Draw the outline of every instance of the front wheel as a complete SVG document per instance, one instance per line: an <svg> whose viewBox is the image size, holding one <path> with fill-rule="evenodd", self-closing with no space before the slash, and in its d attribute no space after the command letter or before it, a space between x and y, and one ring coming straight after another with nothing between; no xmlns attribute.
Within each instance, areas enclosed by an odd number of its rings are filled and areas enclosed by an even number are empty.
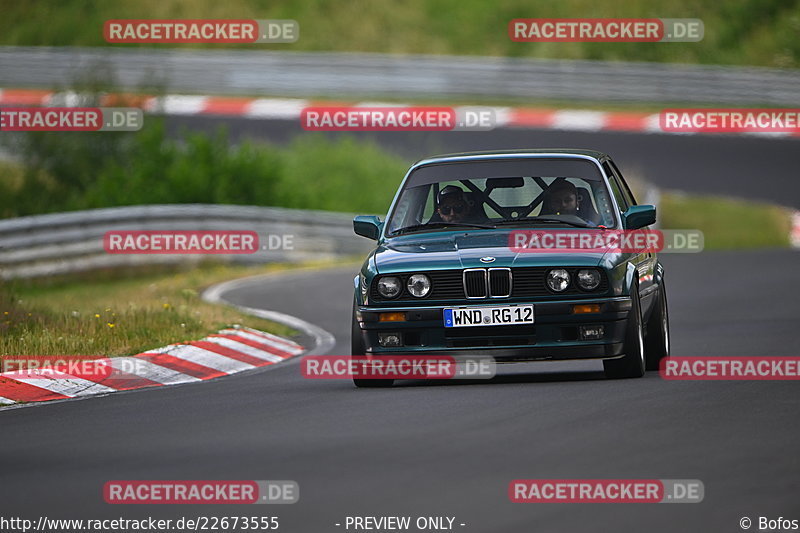
<svg viewBox="0 0 800 533"><path fill-rule="evenodd" d="M626 332L626 337L623 349L625 355L621 358L603 362L606 378L629 378L642 377L645 372L645 366L643 328L638 289L638 285L634 285L631 290L631 298L632 304L627 323Z"/></svg>
<svg viewBox="0 0 800 533"><path fill-rule="evenodd" d="M647 333L645 341L646 366L647 370L659 370L659 366L662 359L669 357L670 351L669 323L667 297L664 281L662 277L659 289L659 294L656 308L647 324Z"/></svg>
<svg viewBox="0 0 800 533"><path fill-rule="evenodd" d="M356 309L354 304L352 315L351 338L351 354L354 356L362 356L366 354L366 351L360 326L356 318ZM394 379L365 379L353 378L354 385L359 388L384 388L393 386Z"/></svg>

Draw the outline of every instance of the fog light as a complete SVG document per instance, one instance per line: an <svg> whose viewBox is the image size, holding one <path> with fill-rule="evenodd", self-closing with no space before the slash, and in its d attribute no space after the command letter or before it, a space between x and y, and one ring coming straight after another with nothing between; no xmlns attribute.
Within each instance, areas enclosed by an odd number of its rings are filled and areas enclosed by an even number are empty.
<svg viewBox="0 0 800 533"><path fill-rule="evenodd" d="M581 340L596 340L604 338L604 325L583 325L579 327L580 337Z"/></svg>
<svg viewBox="0 0 800 533"><path fill-rule="evenodd" d="M600 313L600 304L581 304L579 305L573 305L573 314Z"/></svg>
<svg viewBox="0 0 800 533"><path fill-rule="evenodd" d="M401 337L399 333L378 333L378 341L381 347L397 347L402 346L402 342Z"/></svg>
<svg viewBox="0 0 800 533"><path fill-rule="evenodd" d="M379 321L382 322L405 321L405 312L394 312L390 313L379 313Z"/></svg>

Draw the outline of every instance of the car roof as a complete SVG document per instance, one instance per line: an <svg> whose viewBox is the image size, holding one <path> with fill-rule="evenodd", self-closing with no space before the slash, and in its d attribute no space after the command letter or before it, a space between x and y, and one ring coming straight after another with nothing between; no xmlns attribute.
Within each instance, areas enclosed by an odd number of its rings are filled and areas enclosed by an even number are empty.
<svg viewBox="0 0 800 533"><path fill-rule="evenodd" d="M524 158L529 157L554 156L556 157L577 156L584 158L588 157L599 161L608 158L606 154L597 150L582 149L556 148L554 149L524 149L465 152L430 156L416 162L413 166L415 167L421 165L447 161L449 162L461 160L485 160L497 158L506 158L517 156Z"/></svg>

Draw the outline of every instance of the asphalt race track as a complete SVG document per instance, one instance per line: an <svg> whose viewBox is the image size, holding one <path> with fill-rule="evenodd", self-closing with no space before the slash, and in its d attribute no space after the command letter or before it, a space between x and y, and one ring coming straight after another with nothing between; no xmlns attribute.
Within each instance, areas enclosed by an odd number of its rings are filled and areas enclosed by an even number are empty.
<svg viewBox="0 0 800 533"><path fill-rule="evenodd" d="M6 516L65 518L124 518L276 515L284 532L339 532L346 516L454 516L457 532L612 531L622 532L739 531L740 517L799 518L800 471L797 382L666 382L653 372L638 380L605 380L598 363L543 363L501 367L498 377L488 382L406 383L388 390L356 390L348 381L303 380L297 361L200 384L114 394L110 396L0 411L0 507ZM667 270L674 355L799 355L800 294L795 283L800 253L789 250L661 255ZM788 177L796 174L799 141L769 141L753 138L717 139L673 137L665 153L674 155L683 141L689 154L675 159L675 172L661 174L687 180L681 188L703 191L726 185L725 192L745 196L749 190L797 206L799 185ZM327 271L300 272L256 280L223 295L233 303L285 312L316 324L337 337L333 353L349 353L349 324L354 266ZM300 486L299 504L260 506L116 506L103 503L102 484L114 479L215 479L296 480ZM511 504L506 493L510 480L521 478L700 479L705 484L705 500L698 504ZM558 144L591 146L612 152L626 171L624 155L649 145L654 162L670 158L654 148L657 136L528 132L531 142L546 137ZM768 152L771 163L759 182L748 179L758 160L744 166L746 146ZM683 173L692 163L708 173L708 180ZM418 154L476 147L441 146ZM487 148L495 147L505 133L495 131ZM771 184L763 176L780 176Z"/></svg>
<svg viewBox="0 0 800 533"><path fill-rule="evenodd" d="M666 382L653 372L638 380L606 381L595 362L506 366L492 382L434 384L414 381L388 390L356 390L346 381L303 380L297 362L203 384L115 394L105 397L0 412L3 435L1 506L21 516L142 518L146 516L249 515L251 509L234 506L110 506L101 500L102 483L115 479L293 479L301 485L300 503L256 508L256 513L276 513L284 531L335 531L346 515L421 515L454 516L462 531L736 531L740 516L791 516L796 513L799 475L796 382ZM800 264L796 251L770 251L745 254L715 253L666 256L675 355L797 355L799 343L795 335L800 312L783 283ZM706 499L700 504L511 504L505 494L510 480L520 478L614 478L701 479L705 485ZM337 336L336 353L348 352L350 289L354 267L330 271L306 272L256 281L224 295L234 303L282 310L318 324Z"/></svg>

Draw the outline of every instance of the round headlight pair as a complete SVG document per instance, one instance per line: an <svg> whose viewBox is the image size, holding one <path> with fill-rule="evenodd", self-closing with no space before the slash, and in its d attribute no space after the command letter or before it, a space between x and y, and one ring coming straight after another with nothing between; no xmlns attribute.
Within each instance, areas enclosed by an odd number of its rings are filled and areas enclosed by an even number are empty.
<svg viewBox="0 0 800 533"><path fill-rule="evenodd" d="M413 274L408 278L407 285L408 291L412 296L420 298L424 297L430 292L431 286L431 282L429 277L423 274ZM400 295L402 291L402 283L399 277L387 276L379 279L377 287L379 294L385 298L394 298Z"/></svg>
<svg viewBox="0 0 800 533"><path fill-rule="evenodd" d="M563 292L570 286L570 276L568 271L564 269L554 269L549 271L546 278L546 282L549 288L555 292ZM601 279L599 271L595 269L582 269L577 272L577 286L583 290L594 290L599 286Z"/></svg>

